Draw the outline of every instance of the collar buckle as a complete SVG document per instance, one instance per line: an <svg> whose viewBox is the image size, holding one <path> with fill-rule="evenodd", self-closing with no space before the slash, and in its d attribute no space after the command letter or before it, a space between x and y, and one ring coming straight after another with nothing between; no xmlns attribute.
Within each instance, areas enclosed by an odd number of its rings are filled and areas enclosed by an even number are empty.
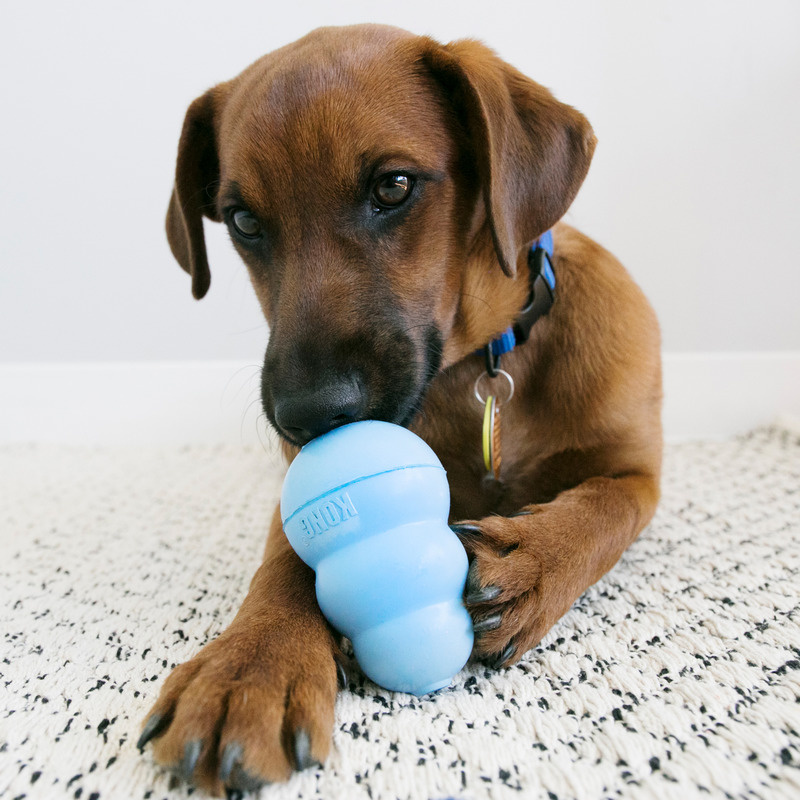
<svg viewBox="0 0 800 800"><path fill-rule="evenodd" d="M548 313L555 300L555 277L550 254L543 246L534 246L529 253L528 261L530 270L531 288L528 301L512 327L514 332L516 345L526 341L534 324L542 317Z"/></svg>
<svg viewBox="0 0 800 800"><path fill-rule="evenodd" d="M503 334L487 343L483 349L487 373L492 377L496 377L500 368L501 356L527 340L533 326L539 319L547 314L555 301L555 291L556 281L552 263L552 258L554 249L552 232L548 231L536 240L531 246L528 256L530 290L526 304L515 321Z"/></svg>

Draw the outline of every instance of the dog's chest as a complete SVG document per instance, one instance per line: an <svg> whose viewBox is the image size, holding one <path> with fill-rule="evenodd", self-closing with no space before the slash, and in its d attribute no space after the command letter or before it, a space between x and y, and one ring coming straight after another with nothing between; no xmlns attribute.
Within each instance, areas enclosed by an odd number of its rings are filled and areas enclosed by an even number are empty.
<svg viewBox="0 0 800 800"><path fill-rule="evenodd" d="M451 494L451 519L476 519L492 514L509 514L527 504L536 501L535 475L542 460L535 439L530 436L519 409L501 408L495 423L499 429L494 441L499 457L499 469L495 477L487 469L484 454L484 408L472 397L470 402L448 403L447 413L431 413L439 404L426 404L427 412L414 428L436 452L446 470Z"/></svg>

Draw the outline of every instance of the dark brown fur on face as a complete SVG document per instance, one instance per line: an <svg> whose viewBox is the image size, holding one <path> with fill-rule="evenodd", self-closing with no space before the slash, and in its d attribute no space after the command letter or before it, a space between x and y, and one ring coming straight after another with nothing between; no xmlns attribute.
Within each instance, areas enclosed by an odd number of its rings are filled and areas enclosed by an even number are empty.
<svg viewBox="0 0 800 800"><path fill-rule="evenodd" d="M505 667L533 647L584 590L609 570L650 519L657 503L661 453L659 327L645 298L611 254L560 221L584 179L595 142L587 120L474 41L442 45L389 27L324 28L261 59L232 81L218 85L189 106L182 135L166 230L175 258L192 277L193 294L202 298L210 283L201 216L227 222L271 328L261 386L265 412L285 442L288 456L312 436L354 419L376 418L410 426L434 448L448 471L456 529L472 558L465 599L476 623L475 656ZM168 678L139 741L153 740L156 760L211 791L246 790L325 760L329 750L340 657L336 637L322 618L314 597L313 574L289 549L276 511L263 560L238 615L226 631ZM482 409L472 394L484 360L473 353L512 323L528 296L527 244L554 225L557 299L549 314L535 324L529 340L504 357L503 366L516 380L516 396L502 410L502 480L486 481L481 448ZM375 206L373 191L382 175L411 175L413 187L405 202L390 209ZM257 237L239 235L232 219L240 211L256 222Z"/></svg>

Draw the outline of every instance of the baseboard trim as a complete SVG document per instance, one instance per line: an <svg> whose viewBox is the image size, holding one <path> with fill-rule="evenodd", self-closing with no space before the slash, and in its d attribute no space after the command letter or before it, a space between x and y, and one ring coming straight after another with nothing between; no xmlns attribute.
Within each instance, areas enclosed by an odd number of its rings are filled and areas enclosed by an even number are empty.
<svg viewBox="0 0 800 800"><path fill-rule="evenodd" d="M47 442L73 444L247 444L265 443L268 439L259 401L260 365L229 361L213 362L146 362L39 364L0 364L0 393L4 399L0 425L0 442Z"/></svg>
<svg viewBox="0 0 800 800"><path fill-rule="evenodd" d="M48 442L72 444L240 444L273 445L259 406L259 365L239 362L210 362L138 363L0 364L0 395L3 399L0 420L0 442ZM762 353L668 353L664 355L664 426L667 439L723 438L775 420L781 415L800 419L800 351Z"/></svg>

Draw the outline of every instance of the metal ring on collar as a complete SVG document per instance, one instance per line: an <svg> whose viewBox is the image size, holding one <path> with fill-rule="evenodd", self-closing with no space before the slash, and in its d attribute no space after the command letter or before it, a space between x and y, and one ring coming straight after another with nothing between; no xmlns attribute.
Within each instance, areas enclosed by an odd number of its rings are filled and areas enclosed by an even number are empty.
<svg viewBox="0 0 800 800"><path fill-rule="evenodd" d="M508 393L506 397L501 399L499 392L491 392L497 399L497 403L498 407L503 404L507 403L513 398L515 386L513 379L507 372L501 369L497 371L497 377L502 376L508 381ZM474 394L481 406L485 406L486 402L486 398L481 395L481 384L483 379L494 380L487 372L483 372L476 380L474 386Z"/></svg>

